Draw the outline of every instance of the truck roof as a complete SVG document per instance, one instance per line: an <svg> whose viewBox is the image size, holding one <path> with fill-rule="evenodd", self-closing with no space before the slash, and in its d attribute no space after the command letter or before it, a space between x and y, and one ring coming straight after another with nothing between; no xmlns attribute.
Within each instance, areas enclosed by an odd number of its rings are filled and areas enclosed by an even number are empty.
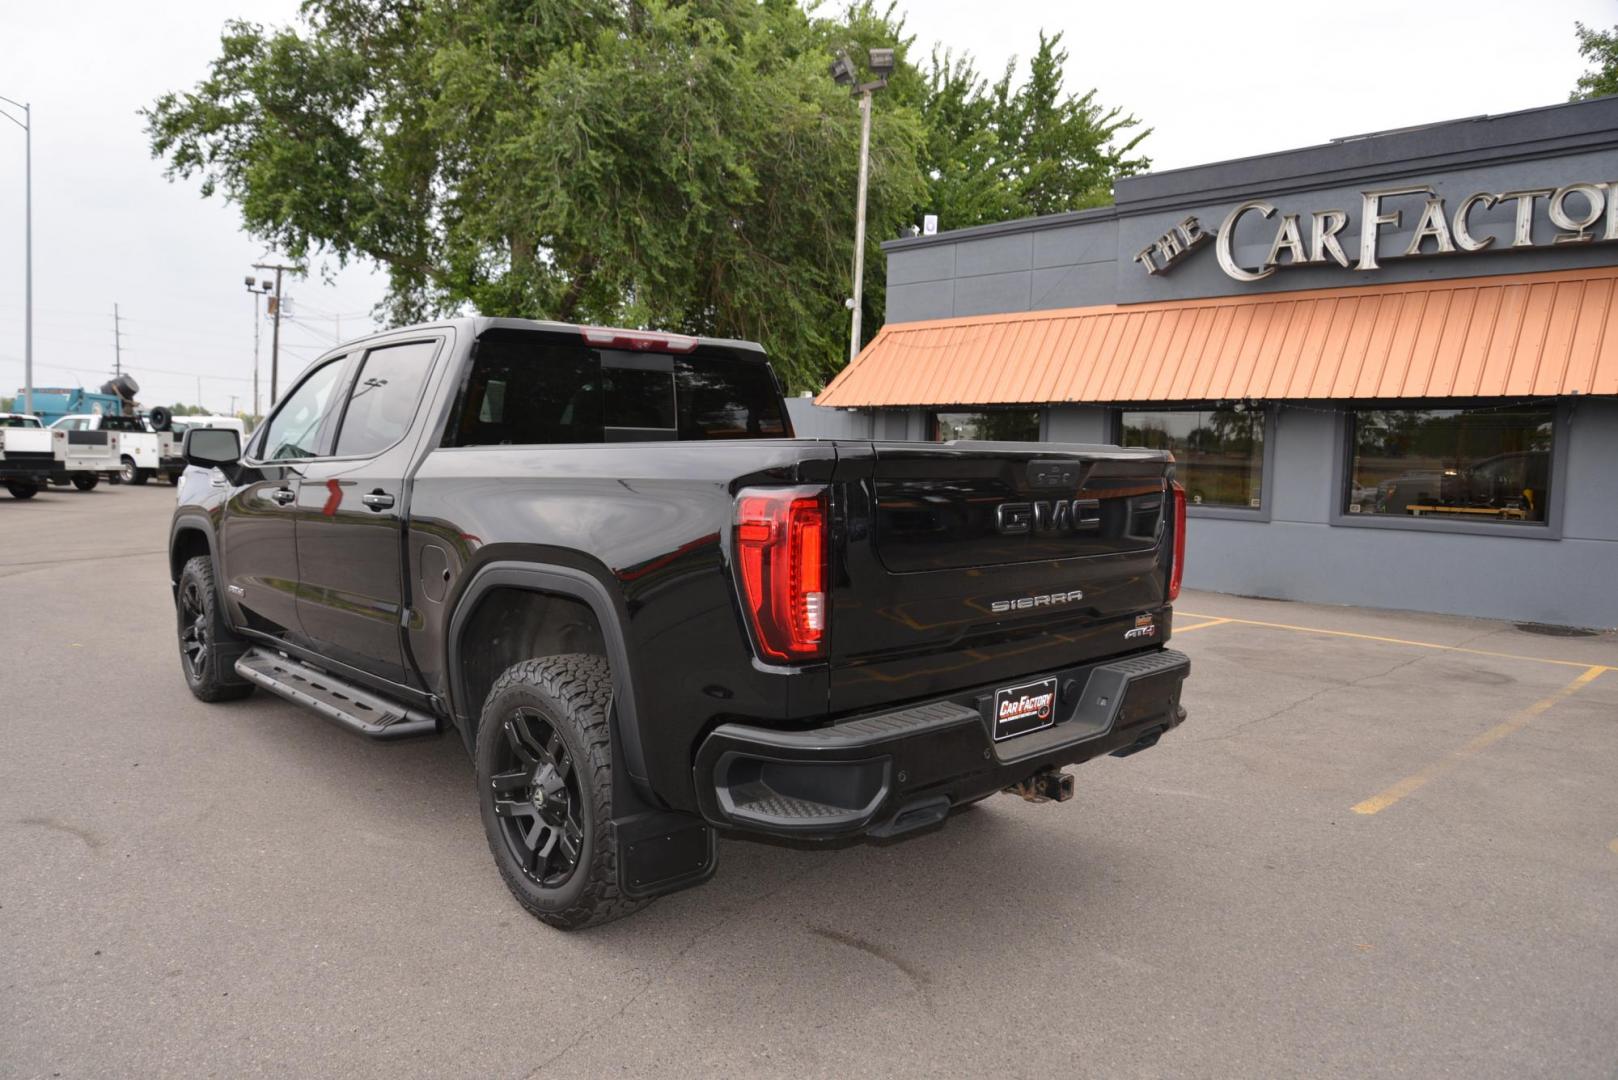
<svg viewBox="0 0 1618 1080"><path fill-rule="evenodd" d="M627 336L663 337L694 341L698 347L716 347L741 352L756 353L762 360L765 350L757 342L741 339L728 339L685 334L675 331L606 327L513 317L474 316L442 320L386 329L344 342L339 349L382 337L415 330L451 328L476 337L492 329L583 333L587 331Z"/></svg>

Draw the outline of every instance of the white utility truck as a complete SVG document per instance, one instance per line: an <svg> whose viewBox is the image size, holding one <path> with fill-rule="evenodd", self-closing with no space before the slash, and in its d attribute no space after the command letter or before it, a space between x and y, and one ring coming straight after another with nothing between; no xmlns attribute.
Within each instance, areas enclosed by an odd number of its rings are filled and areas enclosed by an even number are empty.
<svg viewBox="0 0 1618 1080"><path fill-rule="evenodd" d="M81 491L90 491L104 478L117 479L120 470L119 435L115 432L80 433L48 429L32 414L0 413L0 478L14 497L29 498L48 483L60 486L71 484Z"/></svg>
<svg viewBox="0 0 1618 1080"><path fill-rule="evenodd" d="M119 477L122 482L138 485L145 484L153 475L162 474L173 484L184 471L186 465L180 452L180 441L169 430L156 430L146 417L93 413L89 414L71 414L60 418L51 425L52 430L64 430L71 439L74 434L103 432L118 435L120 447L118 458ZM159 409L152 412L161 427L166 428L169 420L166 410Z"/></svg>

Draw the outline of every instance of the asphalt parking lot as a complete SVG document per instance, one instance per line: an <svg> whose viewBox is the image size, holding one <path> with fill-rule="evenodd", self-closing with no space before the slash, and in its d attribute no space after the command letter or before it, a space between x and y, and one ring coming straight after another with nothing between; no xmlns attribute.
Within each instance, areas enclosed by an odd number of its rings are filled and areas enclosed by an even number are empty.
<svg viewBox="0 0 1618 1080"><path fill-rule="evenodd" d="M826 851L724 841L716 879L604 928L566 936L529 919L506 893L485 846L464 751L451 739L373 746L270 696L210 707L191 699L177 670L164 552L172 488L102 488L0 503L0 1073L6 1076L173 1075L795 1075L1615 1077L1618 1069L1618 639L1542 637L1502 623L1186 594L1174 643L1193 656L1186 725L1149 753L1081 766L1073 802L1038 806L999 796L906 843Z"/></svg>

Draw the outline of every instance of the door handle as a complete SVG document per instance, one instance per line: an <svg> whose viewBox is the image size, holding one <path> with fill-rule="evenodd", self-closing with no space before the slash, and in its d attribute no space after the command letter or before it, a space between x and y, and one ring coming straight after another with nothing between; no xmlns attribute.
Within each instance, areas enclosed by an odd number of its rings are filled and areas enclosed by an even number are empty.
<svg viewBox="0 0 1618 1080"><path fill-rule="evenodd" d="M296 497L296 493L286 488L274 489L269 495L269 498L279 505L285 506L295 501Z"/></svg>
<svg viewBox="0 0 1618 1080"><path fill-rule="evenodd" d="M361 496L364 505L377 512L393 507L395 501L394 496L379 490Z"/></svg>

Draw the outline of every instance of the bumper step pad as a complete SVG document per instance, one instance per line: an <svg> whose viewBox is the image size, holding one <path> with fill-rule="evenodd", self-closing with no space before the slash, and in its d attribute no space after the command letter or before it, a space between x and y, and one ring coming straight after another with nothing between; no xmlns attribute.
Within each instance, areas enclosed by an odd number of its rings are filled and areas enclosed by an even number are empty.
<svg viewBox="0 0 1618 1080"><path fill-rule="evenodd" d="M438 725L434 718L360 688L336 676L262 648L253 648L234 663L237 674L259 686L316 712L365 737L388 741L436 733Z"/></svg>

